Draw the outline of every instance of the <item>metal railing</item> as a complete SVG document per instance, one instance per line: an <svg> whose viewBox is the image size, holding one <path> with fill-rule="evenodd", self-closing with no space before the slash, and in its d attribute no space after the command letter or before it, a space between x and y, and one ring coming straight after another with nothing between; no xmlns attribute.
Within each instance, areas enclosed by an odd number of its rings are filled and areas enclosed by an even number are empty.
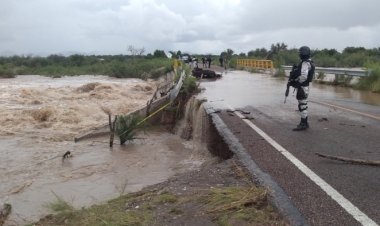
<svg viewBox="0 0 380 226"><path fill-rule="evenodd" d="M316 73L321 72L325 73L326 74L346 75L351 76L356 76L361 77L366 76L370 73L368 72L370 71L361 69L345 68L332 68L316 67L315 71ZM280 67L285 70L292 70L292 66L284 66L284 65Z"/></svg>
<svg viewBox="0 0 380 226"><path fill-rule="evenodd" d="M273 67L273 62L270 60L264 60L246 59L237 59L237 66L253 68L266 69L272 69Z"/></svg>

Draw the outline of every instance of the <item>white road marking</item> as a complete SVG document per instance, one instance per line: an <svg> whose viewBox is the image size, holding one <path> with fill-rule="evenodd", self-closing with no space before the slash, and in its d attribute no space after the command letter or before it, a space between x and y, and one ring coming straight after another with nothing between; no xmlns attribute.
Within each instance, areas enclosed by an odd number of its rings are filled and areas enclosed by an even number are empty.
<svg viewBox="0 0 380 226"><path fill-rule="evenodd" d="M249 126L253 129L278 151L283 155L290 161L302 172L323 190L355 219L363 225L368 226L380 226L371 219L364 213L355 206L348 200L330 185L321 178L309 168L289 152L279 144L263 131L255 125L249 120L244 117L239 111L234 113L239 117Z"/></svg>

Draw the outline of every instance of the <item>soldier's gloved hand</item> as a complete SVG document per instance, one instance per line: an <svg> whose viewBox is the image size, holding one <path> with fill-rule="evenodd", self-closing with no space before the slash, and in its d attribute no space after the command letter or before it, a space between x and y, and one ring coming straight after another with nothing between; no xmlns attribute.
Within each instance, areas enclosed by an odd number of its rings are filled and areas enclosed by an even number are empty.
<svg viewBox="0 0 380 226"><path fill-rule="evenodd" d="M298 80L297 82L296 80L295 85L294 87L298 89L299 88L301 87L301 84Z"/></svg>
<svg viewBox="0 0 380 226"><path fill-rule="evenodd" d="M290 80L289 80L287 85L290 86L295 87L293 88L298 88L299 84L298 81Z"/></svg>

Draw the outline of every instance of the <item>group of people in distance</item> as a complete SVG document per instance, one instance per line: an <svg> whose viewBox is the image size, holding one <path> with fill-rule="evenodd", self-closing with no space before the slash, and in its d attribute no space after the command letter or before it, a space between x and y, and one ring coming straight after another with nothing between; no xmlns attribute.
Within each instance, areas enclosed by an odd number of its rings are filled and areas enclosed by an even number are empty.
<svg viewBox="0 0 380 226"><path fill-rule="evenodd" d="M203 57L201 58L202 62L202 67L205 68L209 68L211 67L211 63L212 61L211 56L207 56L209 57ZM188 63L194 68L198 68L198 58L193 58L189 57Z"/></svg>
<svg viewBox="0 0 380 226"><path fill-rule="evenodd" d="M297 131L301 131L305 130L309 128L308 117L308 107L309 85L312 81L315 73L315 66L311 58L311 49L307 46L301 46L298 51L300 59L299 65L294 65L292 70L290 73L289 80L287 86L287 90L285 95L288 97L289 87L294 87L296 91L297 89L296 98L298 101L298 107L301 117L300 123L292 130ZM211 70L203 70L198 67L198 58L191 58L189 55L189 63L193 68L193 75L199 78L202 74L207 76L208 74L204 73ZM212 60L210 54L206 57L204 56L200 59L202 60L203 68L210 68ZM227 63L226 58L220 56L219 60L220 66L226 69ZM208 77L216 77L215 72Z"/></svg>
<svg viewBox="0 0 380 226"><path fill-rule="evenodd" d="M212 60L210 55L206 57L203 57L201 58L202 62L204 68L210 68L211 62Z"/></svg>

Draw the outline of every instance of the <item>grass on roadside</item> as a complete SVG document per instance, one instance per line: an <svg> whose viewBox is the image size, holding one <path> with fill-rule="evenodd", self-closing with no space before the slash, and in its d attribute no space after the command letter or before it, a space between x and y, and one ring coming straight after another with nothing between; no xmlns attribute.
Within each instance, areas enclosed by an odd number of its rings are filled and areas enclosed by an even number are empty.
<svg viewBox="0 0 380 226"><path fill-rule="evenodd" d="M152 225L152 222L160 224L155 217L157 214L166 215L160 219L177 218L187 214L186 206L195 206L196 215L189 217L205 216L221 226L238 225L287 225L282 219L280 215L270 206L267 199L268 195L265 189L254 187L239 186L241 187L230 187L203 189L187 194L176 195L168 191L162 192L156 190L152 190L125 195L109 201L104 204L96 205L86 208L75 210L63 200L57 197L58 201L50 205L51 209L56 210L57 214L48 216L33 225L39 226L60 225L80 225L87 226L92 225L96 226L105 225L128 225L145 226Z"/></svg>
<svg viewBox="0 0 380 226"><path fill-rule="evenodd" d="M76 210L66 207L65 201L59 200L57 202L50 204L50 207L55 208L52 210L58 210L55 215L49 215L33 225L39 226L56 225L68 225L74 226L79 225L83 226L120 225L149 225L152 218L152 212L149 202L140 206L136 203L140 203L143 200L150 200L151 193L142 193L144 194L137 193L121 196L115 199L111 200L104 204L94 205L88 208L84 208Z"/></svg>
<svg viewBox="0 0 380 226"><path fill-rule="evenodd" d="M271 224L286 225L281 223L281 218L275 210L269 204L267 199L268 195L265 189L253 186L251 187L237 187L215 188L210 190L210 191L206 196L202 198L204 203L206 204L206 213L211 215L214 220L221 226L238 225L273 225Z"/></svg>
<svg viewBox="0 0 380 226"><path fill-rule="evenodd" d="M74 207L63 199L54 193L53 193L55 196L57 200L55 202L51 202L47 204L47 207L57 213L70 213L74 211Z"/></svg>

